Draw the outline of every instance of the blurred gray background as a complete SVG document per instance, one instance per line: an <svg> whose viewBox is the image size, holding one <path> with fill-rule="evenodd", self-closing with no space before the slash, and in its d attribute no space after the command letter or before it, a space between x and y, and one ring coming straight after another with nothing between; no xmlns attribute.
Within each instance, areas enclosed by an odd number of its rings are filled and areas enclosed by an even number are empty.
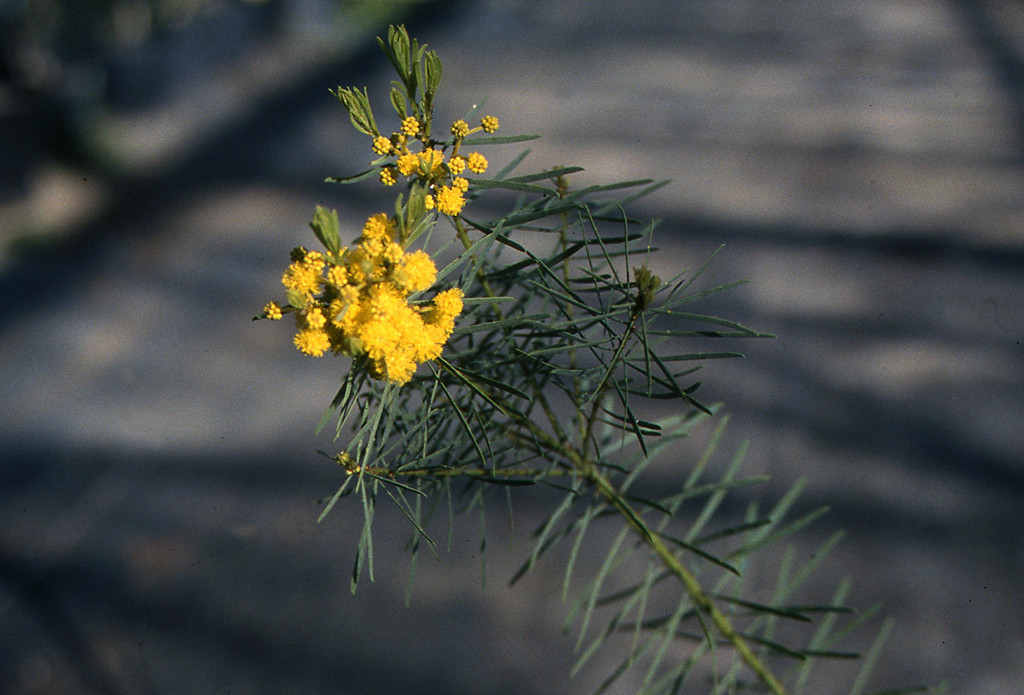
<svg viewBox="0 0 1024 695"><path fill-rule="evenodd" d="M482 100L508 133L538 133L531 165L581 164L580 184L649 176L675 180L635 210L663 220L656 273L696 266L724 242L709 281L752 280L707 307L779 337L734 345L748 357L705 367L702 392L732 413L725 453L750 440L749 471L767 473L766 501L806 477L804 508L830 503L833 512L797 541L808 551L839 527L849 531L812 594L850 574L854 606L882 600L898 622L874 683L878 687L949 681L953 693L1018 694L1024 682L1024 463L1020 443L1024 427L1024 3L988 1L739 1L344 3L321 0L127 0L87 3L6 0L0 6L0 404L0 691L10 693L586 693L601 680L601 667L568 681L573 639L563 635L558 559L507 590L549 497L530 491L518 496L515 532L499 510L490 512L486 587L481 587L477 518L463 520L440 561L423 555L407 608L406 525L396 512L379 514L376 580L348 595L349 574L362 512L343 503L320 526L315 501L341 482L311 432L345 367L344 360L309 360L291 349L289 329L248 319L280 291L279 276L292 245L313 242L305 223L317 203L338 207L351 235L385 200L379 187L322 185L325 176L357 172L370 151L327 88L385 84L391 75L371 38L399 19L444 59L441 117L454 118Z"/></svg>

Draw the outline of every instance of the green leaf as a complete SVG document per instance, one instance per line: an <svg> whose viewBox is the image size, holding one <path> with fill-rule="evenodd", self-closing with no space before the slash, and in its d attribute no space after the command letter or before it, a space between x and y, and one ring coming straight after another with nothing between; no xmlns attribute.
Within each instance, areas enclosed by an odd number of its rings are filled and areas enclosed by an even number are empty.
<svg viewBox="0 0 1024 695"><path fill-rule="evenodd" d="M839 530L834 533L816 548L804 565L800 568L792 578L782 581L784 577L780 577L780 581L772 600L776 602L780 602L785 600L794 593L796 589L807 581L812 574L828 556L845 535L845 531Z"/></svg>
<svg viewBox="0 0 1024 695"><path fill-rule="evenodd" d="M624 527L612 543L600 568L590 583L589 590L582 599L583 612L579 629L579 634L575 648L579 650L587 633L589 624L593 616L602 587L613 570L620 565L623 560L619 553L620 547L628 536L630 528Z"/></svg>
<svg viewBox="0 0 1024 695"><path fill-rule="evenodd" d="M679 361L688 361L733 358L742 358L744 354L736 352L702 352L698 353L687 353L675 355L659 356L659 359L664 362Z"/></svg>
<svg viewBox="0 0 1024 695"><path fill-rule="evenodd" d="M349 485L355 478L352 476L348 476L343 483L330 499L328 500L324 509L317 519L318 523L322 522L327 515L333 508L337 502L346 492Z"/></svg>
<svg viewBox="0 0 1024 695"><path fill-rule="evenodd" d="M364 520L360 534L356 556L353 567L350 588L351 593L355 593L364 566L368 567L370 579L373 582L373 556L372 523L374 506L371 499L367 494L365 486L361 486Z"/></svg>
<svg viewBox="0 0 1024 695"><path fill-rule="evenodd" d="M374 136L379 134L370 105L366 88L361 92L355 88L346 88L338 87L333 93L343 104L348 112L353 126L360 132L369 135Z"/></svg>
<svg viewBox="0 0 1024 695"><path fill-rule="evenodd" d="M305 295L297 290L287 289L286 292L286 296L289 306L297 308L302 308L305 304Z"/></svg>
<svg viewBox="0 0 1024 695"><path fill-rule="evenodd" d="M772 522L770 519L755 519L755 520L742 523L703 536L694 542L698 545L708 543L721 538L753 530L761 527Z"/></svg>
<svg viewBox="0 0 1024 695"><path fill-rule="evenodd" d="M340 253L341 248L339 232L339 222L337 212L318 205L315 210L314 216L310 226L317 237L328 251L336 255Z"/></svg>
<svg viewBox="0 0 1024 695"><path fill-rule="evenodd" d="M479 322L458 326L453 330L453 335L458 335L498 329L513 329L534 326L543 328L547 327L546 321L551 317L546 314L531 314L523 316L511 316L507 318Z"/></svg>
<svg viewBox="0 0 1024 695"><path fill-rule="evenodd" d="M870 676L873 671L880 656L882 648L891 633L894 623L893 618L889 618L884 621L882 626L867 653L862 663L854 683L850 691L850 695L861 695L865 687Z"/></svg>
<svg viewBox="0 0 1024 695"><path fill-rule="evenodd" d="M725 561L718 558L712 554L694 545L675 537L670 536L662 533L662 537L685 550L698 556L728 571L737 576L741 576L739 570Z"/></svg>
<svg viewBox="0 0 1024 695"><path fill-rule="evenodd" d="M421 184L415 183L410 187L408 202L400 211L401 218L399 242L406 247L431 228L436 221L436 217L428 212L425 204L426 190Z"/></svg>
<svg viewBox="0 0 1024 695"><path fill-rule="evenodd" d="M463 146L468 147L475 147L523 142L539 139L541 135L517 135L513 136L472 136L468 137L463 140Z"/></svg>
<svg viewBox="0 0 1024 695"><path fill-rule="evenodd" d="M515 396L525 401L531 400L531 397L524 392L512 385L500 379L494 378L478 372L473 371L463 367L460 370L462 376Z"/></svg>
<svg viewBox="0 0 1024 695"><path fill-rule="evenodd" d="M567 599L571 579L576 562L585 536L591 520L596 516L596 511L594 507L588 507L583 513L575 525L576 533L576 537L571 548L563 579L562 596L563 601Z"/></svg>
<svg viewBox="0 0 1024 695"><path fill-rule="evenodd" d="M424 54L425 76L425 90L428 95L433 95L438 89L443 73L442 63L436 53L432 51L428 51Z"/></svg>
<svg viewBox="0 0 1024 695"><path fill-rule="evenodd" d="M393 25L388 28L387 42L379 38L377 40L379 45L392 64L403 81L407 81L411 72L410 57L410 40L404 25L395 26Z"/></svg>
<svg viewBox="0 0 1024 695"><path fill-rule="evenodd" d="M552 197L558 195L556 190L546 187L534 185L527 183L509 180L487 179L474 178L471 182L471 187L477 189L503 189L528 193L532 193L541 196Z"/></svg>
<svg viewBox="0 0 1024 695"><path fill-rule="evenodd" d="M407 98L402 90L395 86L392 86L390 93L390 101L399 119L405 119L408 115L408 102Z"/></svg>
<svg viewBox="0 0 1024 695"><path fill-rule="evenodd" d="M596 193L634 187L650 183L652 179L640 179L638 180L631 180L609 184L588 186L580 189L571 189L567 195L568 199L579 199ZM580 167L575 169L583 170Z"/></svg>
<svg viewBox="0 0 1024 695"><path fill-rule="evenodd" d="M555 529L558 523L571 507L578 497L578 493L574 490L569 490L560 503L552 512L541 526L535 533L536 539L529 557L520 567L508 582L513 586L518 580L534 567L536 563L542 555L568 532L569 525L561 533L555 533Z"/></svg>
<svg viewBox="0 0 1024 695"><path fill-rule="evenodd" d="M528 148L523 150L509 161L509 163L502 167L498 172L495 178L501 179L505 178L522 163L523 160L530 154L531 150ZM540 136L530 136L530 139L535 139Z"/></svg>
<svg viewBox="0 0 1024 695"><path fill-rule="evenodd" d="M811 618L808 617L790 607L773 606L724 595L716 595L715 598L724 602L733 604L750 610L756 613L766 613L785 618L807 623L812 622Z"/></svg>
<svg viewBox="0 0 1024 695"><path fill-rule="evenodd" d="M631 195L597 208L594 212L595 216L599 217L611 210L624 208L626 206L637 200L647 196L665 186L671 181L663 180L655 183Z"/></svg>
<svg viewBox="0 0 1024 695"><path fill-rule="evenodd" d="M327 177L324 182L331 183L352 184L366 179L376 174L380 170L375 168L374 169L370 169L351 176L343 177Z"/></svg>
<svg viewBox="0 0 1024 695"><path fill-rule="evenodd" d="M531 174L514 177L503 180L519 183L528 183L541 180L550 181L558 177L584 171L583 167L573 166L571 167L556 167L556 168Z"/></svg>

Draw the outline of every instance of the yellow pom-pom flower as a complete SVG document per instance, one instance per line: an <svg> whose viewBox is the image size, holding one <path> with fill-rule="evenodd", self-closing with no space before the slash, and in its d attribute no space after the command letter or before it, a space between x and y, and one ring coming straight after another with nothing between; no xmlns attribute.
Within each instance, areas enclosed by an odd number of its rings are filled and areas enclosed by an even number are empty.
<svg viewBox="0 0 1024 695"><path fill-rule="evenodd" d="M326 323L326 319L322 311L319 307L313 307L306 312L303 318L306 327L310 329L322 329Z"/></svg>
<svg viewBox="0 0 1024 695"><path fill-rule="evenodd" d="M386 213L378 213L368 218L362 229L362 238L368 240L391 240L393 237L393 224Z"/></svg>
<svg viewBox="0 0 1024 695"><path fill-rule="evenodd" d="M326 258L324 254L318 251L308 251L302 261L302 263L312 270L317 273L321 272L326 261Z"/></svg>
<svg viewBox="0 0 1024 695"><path fill-rule="evenodd" d="M485 157L479 153L473 152L467 156L467 167L474 173L480 174L485 172L488 166L488 163Z"/></svg>
<svg viewBox="0 0 1024 695"><path fill-rule="evenodd" d="M460 155L453 156L448 163L448 168L452 175L457 176L461 174L465 170L466 164L466 159Z"/></svg>
<svg viewBox="0 0 1024 695"><path fill-rule="evenodd" d="M439 293L434 300L433 323L444 323L451 321L461 313L463 309L463 293L461 289L457 288L452 288Z"/></svg>
<svg viewBox="0 0 1024 695"><path fill-rule="evenodd" d="M283 313L279 305L274 302L269 302L264 306L262 314L265 318L272 320L277 320L282 319Z"/></svg>
<svg viewBox="0 0 1024 695"><path fill-rule="evenodd" d="M380 170L379 175L381 183L387 186L393 186L397 180L396 172L394 168L390 167L387 167Z"/></svg>
<svg viewBox="0 0 1024 695"><path fill-rule="evenodd" d="M400 156L396 161L396 166L399 172L404 176L410 176L418 170L420 160L418 156L412 153L407 153Z"/></svg>
<svg viewBox="0 0 1024 695"><path fill-rule="evenodd" d="M326 331L319 329L308 328L299 331L295 336L293 341L297 349L302 353L316 357L322 356L330 347L330 340Z"/></svg>
<svg viewBox="0 0 1024 695"><path fill-rule="evenodd" d="M438 189L436 193L436 209L442 214L452 216L458 215L461 211L465 203L462 190L449 186L443 186Z"/></svg>
<svg viewBox="0 0 1024 695"><path fill-rule="evenodd" d="M380 135L375 137L372 144L372 150L375 154L382 155L390 154L392 150L392 145L391 141L387 136Z"/></svg>
<svg viewBox="0 0 1024 695"><path fill-rule="evenodd" d="M466 137L469 133L470 129L468 124L465 120L459 119L452 124L451 131L453 136L460 139Z"/></svg>
<svg viewBox="0 0 1024 695"><path fill-rule="evenodd" d="M331 265L327 270L325 277L328 283L332 285L336 288L340 288L348 284L348 274L346 268L341 265Z"/></svg>
<svg viewBox="0 0 1024 695"><path fill-rule="evenodd" d="M292 290L300 293L310 298L315 294L319 287L320 281L319 269L306 264L301 261L292 262L282 277L282 283L286 289Z"/></svg>
<svg viewBox="0 0 1024 695"><path fill-rule="evenodd" d="M488 115L483 117L481 121L481 126L484 131L490 134L496 132L499 126L499 122L496 117Z"/></svg>
<svg viewBox="0 0 1024 695"><path fill-rule="evenodd" d="M408 383L420 363L439 357L454 328L454 319L462 311L462 292L456 288L439 293L432 302L419 301L410 305L409 296L431 288L437 277L436 264L424 250L407 251L395 238L395 220L382 213L368 217L356 245L326 254L299 248L292 251L291 262L282 279L296 315L295 347L304 354L319 357L329 350L355 358L363 358L371 376L398 384ZM443 214L457 215L464 204L465 179L458 179L450 186L437 187L433 196L427 196L428 208L436 206ZM271 302L264 306L262 316L279 320L284 312L278 304ZM432 167L441 153L429 150L424 158Z"/></svg>
<svg viewBox="0 0 1024 695"><path fill-rule="evenodd" d="M419 132L420 126L420 122L414 117L410 116L403 119L401 126L401 133L408 136L414 136Z"/></svg>
<svg viewBox="0 0 1024 695"><path fill-rule="evenodd" d="M428 254L422 250L418 250L406 255L401 267L396 273L396 283L407 292L418 292L426 289L432 285L436 278L436 266Z"/></svg>
<svg viewBox="0 0 1024 695"><path fill-rule="evenodd" d="M363 236L351 257L359 260L359 262L368 261L372 264L377 262L381 257L384 247L389 241L382 238L367 237Z"/></svg>

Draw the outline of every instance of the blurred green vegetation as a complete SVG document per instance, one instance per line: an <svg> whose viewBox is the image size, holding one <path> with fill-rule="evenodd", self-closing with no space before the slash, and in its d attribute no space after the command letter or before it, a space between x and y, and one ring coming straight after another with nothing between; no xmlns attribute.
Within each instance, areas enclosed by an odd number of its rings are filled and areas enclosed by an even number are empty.
<svg viewBox="0 0 1024 695"><path fill-rule="evenodd" d="M340 55L362 38L372 37L380 26L409 12L427 0L0 0L0 189L0 268L11 251L68 233L118 200L118 181L138 176L142 168L158 176L164 152L179 152L185 139L204 128L230 127L230 120L242 115L259 91L296 77L305 66ZM274 72L261 67L264 81L247 96L230 86L251 78L253 62L274 61Z"/></svg>

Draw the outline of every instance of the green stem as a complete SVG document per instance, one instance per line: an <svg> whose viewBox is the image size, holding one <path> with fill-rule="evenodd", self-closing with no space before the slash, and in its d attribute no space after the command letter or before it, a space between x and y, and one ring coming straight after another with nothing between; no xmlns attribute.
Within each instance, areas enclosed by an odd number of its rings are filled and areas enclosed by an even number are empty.
<svg viewBox="0 0 1024 695"><path fill-rule="evenodd" d="M557 472L561 474L572 471L591 484L605 501L618 511L627 523L679 581L696 608L710 619L720 634L732 645L742 660L774 695L787 695L785 688L766 665L752 650L744 637L736 631L729 619L718 607L694 575L682 563L657 532L648 527L637 512L602 473L592 458L590 443L602 395L607 388L616 365L624 353L645 305L639 301L632 312L622 339L601 381L595 390L593 405L586 419L578 449L574 447L564 435L557 416L544 397L541 387L535 384L534 394L540 401L554 434L523 415L518 417L511 408L503 410L514 425L526 430L520 436L544 445L550 453L563 460L557 469L541 472L541 476ZM458 217L454 221L459 239L467 250L471 245L464 226ZM493 297L494 292L478 270L478 277L486 295ZM447 474L448 469L438 469L430 474L448 477L456 475L456 471ZM494 477L496 471L488 471L487 475ZM531 475L536 479L536 471Z"/></svg>
<svg viewBox="0 0 1024 695"><path fill-rule="evenodd" d="M785 688L762 660L758 658L742 635L733 627L728 617L721 611L696 578L670 549L660 534L648 527L639 515L599 470L594 463L564 441L554 441L548 433L530 420L522 420L517 423L527 428L533 436L569 462L576 473L591 484L596 490L626 521L651 549L669 571L678 578L694 605L710 619L720 633L736 650L743 661L769 689L775 695L787 695Z"/></svg>
<svg viewBox="0 0 1024 695"><path fill-rule="evenodd" d="M752 650L745 639L734 628L726 615L720 610L695 577L669 548L659 534L648 527L608 480L591 466L586 478L610 504L618 510L630 525L659 558L668 570L679 579L694 605L708 617L722 635L736 650L744 662L770 690L775 695L786 695L786 690L782 684Z"/></svg>
<svg viewBox="0 0 1024 695"><path fill-rule="evenodd" d="M510 480L520 479L531 482L550 475L567 475L575 473L571 469L539 470L528 467L495 469L485 468L464 468L430 467L393 470L383 466L371 466L363 468L355 464L344 465L348 473L357 475L361 472L365 475L384 480L396 480L404 477L411 478L450 478L465 477Z"/></svg>

